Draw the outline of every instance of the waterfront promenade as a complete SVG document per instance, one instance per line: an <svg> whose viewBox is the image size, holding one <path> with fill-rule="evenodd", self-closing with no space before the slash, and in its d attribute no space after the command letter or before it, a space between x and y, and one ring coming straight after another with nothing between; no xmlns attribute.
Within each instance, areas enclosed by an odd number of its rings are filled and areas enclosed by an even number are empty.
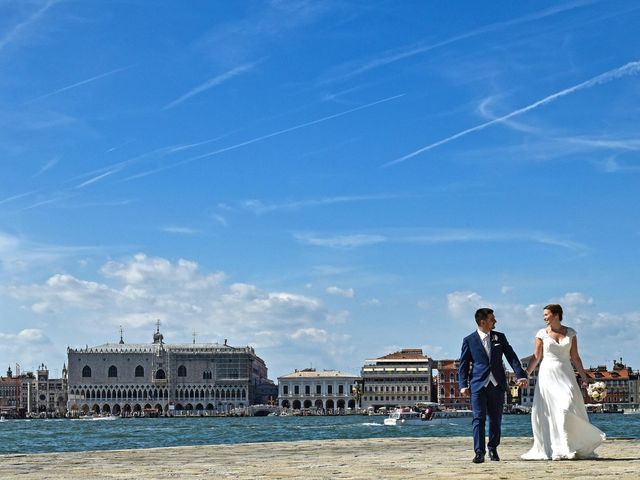
<svg viewBox="0 0 640 480"><path fill-rule="evenodd" d="M273 479L374 479L466 478L479 479L522 479L539 478L578 479L606 478L637 479L640 475L640 440L609 440L597 450L600 456L597 460L524 462L518 456L529 448L532 439L520 437L505 438L500 448L501 462L486 462L480 465L472 465L472 441L470 437L438 437L434 438L400 438L260 443L123 450L0 456L0 477L5 480L29 477L33 475L42 480L141 479L204 479L215 478L250 479L262 478Z"/></svg>

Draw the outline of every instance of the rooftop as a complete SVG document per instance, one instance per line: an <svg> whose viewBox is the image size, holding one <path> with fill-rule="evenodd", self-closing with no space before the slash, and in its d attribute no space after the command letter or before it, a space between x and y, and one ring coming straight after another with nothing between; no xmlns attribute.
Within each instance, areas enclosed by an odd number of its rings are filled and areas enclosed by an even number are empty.
<svg viewBox="0 0 640 480"><path fill-rule="evenodd" d="M297 370L291 373L278 377L278 380L282 379L305 378L334 378L338 377L351 378L358 378L358 376L343 372L335 370L327 370L317 371L314 369L304 369L299 371Z"/></svg>

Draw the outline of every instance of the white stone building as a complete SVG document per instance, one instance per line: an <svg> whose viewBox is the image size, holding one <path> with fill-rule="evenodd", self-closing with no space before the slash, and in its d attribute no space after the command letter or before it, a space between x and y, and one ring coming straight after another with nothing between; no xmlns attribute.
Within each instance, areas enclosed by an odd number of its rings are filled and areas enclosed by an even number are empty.
<svg viewBox="0 0 640 480"><path fill-rule="evenodd" d="M334 413L348 408L355 409L357 405L357 400L353 388L360 379L358 376L333 370L316 371L315 369L309 368L278 377L278 405L284 408L290 408L295 410L304 409L312 409L328 413Z"/></svg>
<svg viewBox="0 0 640 480"><path fill-rule="evenodd" d="M119 343L108 344L77 349L68 348L68 408L72 415L94 412L130 415L198 415L219 413L263 402L260 393L264 384L269 384L266 365L251 347L232 347L226 343L165 344L158 325L151 344L126 344L121 338Z"/></svg>

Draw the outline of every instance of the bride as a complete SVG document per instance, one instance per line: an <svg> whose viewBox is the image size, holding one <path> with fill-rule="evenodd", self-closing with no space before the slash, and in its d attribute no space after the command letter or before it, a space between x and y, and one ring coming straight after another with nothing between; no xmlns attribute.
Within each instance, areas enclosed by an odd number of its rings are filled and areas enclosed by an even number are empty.
<svg viewBox="0 0 640 480"><path fill-rule="evenodd" d="M573 364L580 375L583 387L587 387L589 377L584 369L578 351L576 331L561 324L563 311L561 305L551 304L544 307L544 320L547 326L536 333L534 357L528 367L526 373L530 376L540 362L538 379L535 389L531 418L534 440L533 447L520 458L527 460L535 460L592 458L597 455L593 452L605 439L605 434L589 423L581 391L576 381Z"/></svg>

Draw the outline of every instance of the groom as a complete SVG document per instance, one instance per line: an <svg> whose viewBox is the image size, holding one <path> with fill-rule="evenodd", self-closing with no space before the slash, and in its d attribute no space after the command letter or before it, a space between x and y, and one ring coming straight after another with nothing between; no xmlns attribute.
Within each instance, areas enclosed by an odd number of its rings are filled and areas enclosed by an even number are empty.
<svg viewBox="0 0 640 480"><path fill-rule="evenodd" d="M487 415L489 419L489 436L488 449L490 460L499 461L497 448L500 443L502 414L505 392L507 388L506 376L502 361L504 354L518 378L517 385L524 388L527 384L527 375L523 370L516 354L503 333L493 331L496 321L492 308L481 308L476 311L475 319L478 326L477 330L463 340L459 369L459 384L461 394L466 395L470 392L473 415L473 432L475 456L472 463L483 463L485 455L485 426Z"/></svg>

